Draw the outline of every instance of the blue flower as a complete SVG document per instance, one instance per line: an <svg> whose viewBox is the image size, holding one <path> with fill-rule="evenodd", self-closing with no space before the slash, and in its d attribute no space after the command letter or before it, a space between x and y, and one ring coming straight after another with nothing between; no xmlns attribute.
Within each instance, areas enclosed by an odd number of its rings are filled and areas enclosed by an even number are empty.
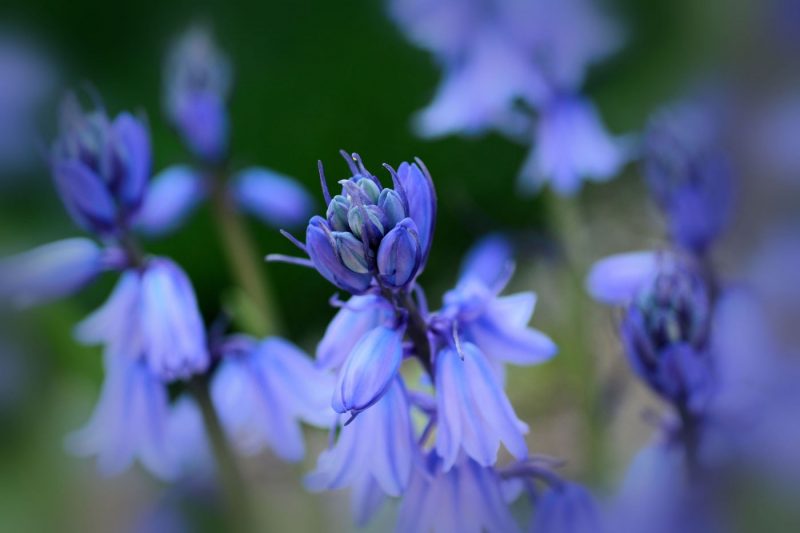
<svg viewBox="0 0 800 533"><path fill-rule="evenodd" d="M536 296L531 292L499 297L513 272L509 246L500 237L490 237L475 246L466 259L457 287L445 295L445 306L434 320L440 320L445 324L438 327L446 331L455 327L458 338L474 343L490 360L517 364L534 364L542 362L555 355L557 348L549 338L537 330L527 327L535 308Z"/></svg>
<svg viewBox="0 0 800 533"><path fill-rule="evenodd" d="M166 381L189 378L192 374L203 372L210 363L206 342L206 334L190 281L177 265L165 258L150 259L142 271L126 271L108 301L79 326L77 332L78 337L82 342L106 344L111 352L134 360L143 359L154 374Z"/></svg>
<svg viewBox="0 0 800 533"><path fill-rule="evenodd" d="M680 103L663 109L651 119L644 136L644 172L652 195L666 215L671 236L676 243L694 253L703 254L726 227L731 215L733 199L733 183L731 163L723 145L722 117L720 111L708 102L699 100Z"/></svg>
<svg viewBox="0 0 800 533"><path fill-rule="evenodd" d="M118 474L130 466L134 459L138 459L149 470L160 478L168 480L177 474L169 441L168 425L169 415L166 385L149 371L145 361L129 357L125 354L106 350L104 359L106 375L100 399L90 421L85 428L69 436L67 440L67 447L73 453L84 456L97 456L99 469L105 475Z"/></svg>
<svg viewBox="0 0 800 533"><path fill-rule="evenodd" d="M403 355L402 341L406 328L378 326L366 333L353 348L339 374L332 401L332 408L339 413L350 412L354 415L368 408L380 399L390 387L402 361Z"/></svg>
<svg viewBox="0 0 800 533"><path fill-rule="evenodd" d="M336 445L320 454L316 470L307 476L305 485L312 491L332 490L351 486L356 489L354 504L354 509L364 524L376 507L376 495L383 493L390 496L399 496L405 492L410 480L416 445L414 441L406 392L400 379L394 379L381 399L347 425L340 428ZM369 487L378 487L377 493L368 491Z"/></svg>
<svg viewBox="0 0 800 533"><path fill-rule="evenodd" d="M142 123L129 114L123 112L112 121L101 108L84 114L74 94L70 94L64 100L61 109L60 133L53 145L50 159L55 182L65 206L72 217L81 227L102 235L112 235L125 228L134 216L142 203L151 168L151 150L148 132Z"/></svg>
<svg viewBox="0 0 800 533"><path fill-rule="evenodd" d="M354 177L342 181L342 194L330 198L322 171L321 176L327 203L326 219L315 215L308 224L304 249L308 254L311 262L321 275L340 288L354 294L362 294L374 287L394 291L407 291L424 269L431 246L435 223L436 199L431 178L420 160L413 164L402 163L396 172L387 166L392 176L393 188L384 188L377 177L368 172L356 154L346 158Z"/></svg>
<svg viewBox="0 0 800 533"><path fill-rule="evenodd" d="M313 201L303 187L293 179L268 169L259 167L250 167L241 171L233 178L232 189L232 194L237 203L241 208L270 225L276 227L297 226L307 222L313 206Z"/></svg>
<svg viewBox="0 0 800 533"><path fill-rule="evenodd" d="M647 285L641 288L628 307L622 325L622 335L628 357L634 371L659 394L678 405L697 411L705 400L710 386L710 365L708 352L712 311L709 290L704 279L688 263L679 262L660 270L655 278Z"/></svg>
<svg viewBox="0 0 800 533"><path fill-rule="evenodd" d="M72 294L89 283L105 270L111 267L110 260L111 253L105 252L91 240L82 238L72 238L51 243L3 260L0 264L0 296L19 306L28 306L42 303Z"/></svg>
<svg viewBox="0 0 800 533"><path fill-rule="evenodd" d="M194 169L185 165L176 165L167 168L156 175L149 186L141 208L135 217L134 223L135 229L145 234L153 236L170 233L180 226L196 207L208 195L208 187L205 181Z"/></svg>
<svg viewBox="0 0 800 533"><path fill-rule="evenodd" d="M321 427L328 427L333 423L335 414L329 406L333 382L332 376L317 369L301 350L287 341L279 338L269 338L259 341L243 336L233 337L224 351L224 358L212 381L212 397L228 433L242 452L250 455L260 452L267 445L281 458L288 461L300 461L306 452L299 420Z"/></svg>
<svg viewBox="0 0 800 533"><path fill-rule="evenodd" d="M504 444L511 454L518 459L526 458L528 451L523 434L527 432L527 425L518 419L510 403L486 359L476 346L470 343L464 343L459 354L455 349L449 348L439 351L436 356L435 382L437 403L438 427L436 442L436 451L443 461L443 470L449 470L456 462L462 449L473 459L483 466L491 466L496 462L500 441Z"/></svg>
<svg viewBox="0 0 800 533"><path fill-rule="evenodd" d="M606 130L594 106L583 98L572 96L555 97L542 109L529 156L520 173L520 182L524 190L537 191L548 181L557 193L563 195L573 195L579 190L583 180L606 181L615 176L631 156L624 140L612 137Z"/></svg>
<svg viewBox="0 0 800 533"><path fill-rule="evenodd" d="M210 31L203 26L192 26L177 40L167 58L164 68L164 105L167 115L190 149L200 158L207 161L217 162L226 154L228 141L228 118L226 104L231 83L231 66L226 56L217 48Z"/></svg>
<svg viewBox="0 0 800 533"><path fill-rule="evenodd" d="M602 303L610 305L624 305L630 302L641 288L649 284L658 275L659 265L666 265L675 260L670 253L649 251L628 252L607 257L596 262L592 267L586 279L586 289L594 299Z"/></svg>
<svg viewBox="0 0 800 533"><path fill-rule="evenodd" d="M425 464L415 469L410 486L404 495L398 514L396 532L401 533L424 532L447 533L453 532L478 533L485 531L492 533L507 533L519 531L503 495L500 478L494 469L484 467L472 460L462 456L453 468L443 470L436 455L430 454Z"/></svg>
<svg viewBox="0 0 800 533"><path fill-rule="evenodd" d="M600 533L605 530L601 514L592 496L585 488L573 483L563 483L549 488L537 499L535 513L530 533Z"/></svg>

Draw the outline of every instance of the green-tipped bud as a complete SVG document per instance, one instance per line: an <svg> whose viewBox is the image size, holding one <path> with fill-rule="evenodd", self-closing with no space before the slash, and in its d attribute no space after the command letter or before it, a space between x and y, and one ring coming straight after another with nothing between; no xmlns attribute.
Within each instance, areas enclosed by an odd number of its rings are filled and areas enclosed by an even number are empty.
<svg viewBox="0 0 800 533"><path fill-rule="evenodd" d="M350 232L333 232L334 240L337 254L344 265L353 272L362 274L369 272L369 265L362 242L361 242Z"/></svg>
<svg viewBox="0 0 800 533"><path fill-rule="evenodd" d="M380 189L376 183L372 179L368 178L363 178L358 181L358 186L361 188L372 203L377 203L380 193Z"/></svg>
<svg viewBox="0 0 800 533"><path fill-rule="evenodd" d="M350 208L350 203L343 195L337 195L331 200L327 210L327 218L334 231L348 231L348 212Z"/></svg>
<svg viewBox="0 0 800 533"><path fill-rule="evenodd" d="M377 245L384 233L384 227L381 220L382 216L380 209L376 206L353 206L348 213L348 221L350 229L356 237L361 238L366 234L367 241L372 244Z"/></svg>
<svg viewBox="0 0 800 533"><path fill-rule="evenodd" d="M392 228L398 223L406 217L401 197L397 192L391 189L383 189L380 194L378 201L378 207L383 211L385 224L387 228Z"/></svg>

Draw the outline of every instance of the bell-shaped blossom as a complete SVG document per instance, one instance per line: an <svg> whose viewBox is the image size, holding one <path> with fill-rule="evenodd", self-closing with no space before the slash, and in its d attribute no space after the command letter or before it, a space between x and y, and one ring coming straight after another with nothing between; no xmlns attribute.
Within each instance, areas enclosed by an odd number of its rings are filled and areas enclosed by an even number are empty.
<svg viewBox="0 0 800 533"><path fill-rule="evenodd" d="M157 377L152 374L144 361L130 358L125 355L107 350L104 357L106 375L98 404L87 426L67 438L67 448L77 455L97 457L99 469L106 476L120 473L127 469L136 458L149 470L160 478L168 480L174 477L176 471L169 439L169 420L168 397L165 384Z"/></svg>
<svg viewBox="0 0 800 533"><path fill-rule="evenodd" d="M431 178L421 161L411 164L403 163L396 171L387 166L392 176L393 188L384 188L377 177L368 172L357 155L350 157L344 154L354 176L342 181L342 193L331 198L321 171L321 178L327 203L326 218L314 215L308 224L304 249L308 254L312 264L324 277L340 288L354 294L362 294L376 286L392 291L407 291L423 270L429 253L435 224L436 198Z"/></svg>
<svg viewBox="0 0 800 533"><path fill-rule="evenodd" d="M342 366L356 345L366 333L379 326L390 326L394 319L394 312L390 304L382 296L371 295L352 296L338 312L329 324L322 339L316 348L316 357L317 365L324 369L336 369Z"/></svg>
<svg viewBox="0 0 800 533"><path fill-rule="evenodd" d="M265 168L251 167L241 171L233 178L232 189L233 195L240 207L270 225L276 227L297 226L306 223L312 211L313 201L310 196L298 182L291 178Z"/></svg>
<svg viewBox="0 0 800 533"><path fill-rule="evenodd" d="M341 428L335 445L320 455L315 471L308 475L305 482L308 489L314 491L330 490L354 486L354 510L365 523L379 502L378 495L399 496L404 493L409 484L415 459L416 447L409 412L409 405L401 379L394 379L383 396L375 405ZM378 489L377 494L368 492L370 487Z"/></svg>
<svg viewBox="0 0 800 533"><path fill-rule="evenodd" d="M194 169L185 165L176 165L167 168L154 177L148 189L142 206L135 218L134 224L136 229L146 234L155 236L169 233L177 229L207 195L207 185Z"/></svg>
<svg viewBox="0 0 800 533"><path fill-rule="evenodd" d="M687 263L676 263L670 268L662 269L649 285L642 287L628 307L622 326L622 335L628 357L634 371L659 394L677 404L695 410L700 408L700 403L705 401L711 383L709 347L712 311L709 291L703 278Z"/></svg>
<svg viewBox="0 0 800 533"><path fill-rule="evenodd" d="M218 49L208 28L198 25L190 28L178 38L165 61L164 70L164 105L166 114L183 138L184 142L199 158L209 161L217 161L225 155L228 143L228 116L226 106L232 75L229 59Z"/></svg>
<svg viewBox="0 0 800 533"><path fill-rule="evenodd" d="M599 302L610 305L624 305L631 301L641 288L650 284L657 275L661 264L666 266L675 260L669 252L656 252L647 250L617 254L597 261L592 267L586 279L586 288L590 295Z"/></svg>
<svg viewBox="0 0 800 533"><path fill-rule="evenodd" d="M526 424L518 419L509 401L485 357L476 346L470 343L463 343L460 353L453 348L445 348L436 354L435 382L437 403L438 427L436 442L436 451L443 461L444 471L453 468L462 450L481 465L490 466L496 462L500 443L504 444L511 454L518 459L526 458L528 452L524 437L528 429Z"/></svg>
<svg viewBox="0 0 800 533"><path fill-rule="evenodd" d="M533 292L521 293L503 297L498 296L505 286L513 270L508 245L499 238L492 237L478 244L469 254L456 287L444 296L445 307L438 315L449 324L455 324L456 333L461 339L472 342L490 359L501 362L517 364L534 364L542 362L556 354L557 347L545 334L527 326L535 309L536 296Z"/></svg>
<svg viewBox="0 0 800 533"><path fill-rule="evenodd" d="M366 333L353 348L339 373L338 381L335 388L331 405L336 412L357 414L371 406L383 396L392 384L403 358L403 349L402 342L405 331L405 327L396 327L378 326Z"/></svg>
<svg viewBox="0 0 800 533"><path fill-rule="evenodd" d="M207 347L205 330L191 283L181 269L173 262L164 258L150 259L143 271L126 271L106 303L78 326L77 335L80 340L87 343L105 344L114 354L121 354L131 359L144 359L153 373L164 380L184 379L207 368L210 361Z"/></svg>
<svg viewBox="0 0 800 533"><path fill-rule="evenodd" d="M151 169L151 149L148 131L142 123L128 113L122 113L111 120L101 108L85 113L74 95L70 94L65 99L61 108L61 119L59 136L53 144L50 159L55 182L65 206L74 220L82 227L102 235L113 234L120 229L119 225L128 223L137 212L143 200Z"/></svg>
<svg viewBox="0 0 800 533"><path fill-rule="evenodd" d="M243 453L254 454L269 446L280 458L289 461L299 461L304 457L305 449L300 420L321 427L328 427L333 423L335 414L329 406L334 377L315 367L307 355L288 341L275 337L259 341L245 337L236 337L225 352L224 358L212 381L212 397L228 433Z"/></svg>
<svg viewBox="0 0 800 533"><path fill-rule="evenodd" d="M587 100L572 96L555 97L541 112L530 154L520 174L520 181L524 190L536 191L548 181L557 194L572 195L578 192L584 180L605 181L615 176L630 157L626 141L614 137L606 131L594 106Z"/></svg>
<svg viewBox="0 0 800 533"><path fill-rule="evenodd" d="M396 532L401 533L421 532L448 533L457 531L468 533L511 533L519 531L504 497L500 478L494 469L485 467L462 455L453 468L443 470L440 459L431 453L424 464L415 469L410 486L404 495L398 514Z"/></svg>
<svg viewBox="0 0 800 533"><path fill-rule="evenodd" d="M673 240L686 249L694 253L704 253L708 247L725 229L730 219L733 201L733 174L729 156L724 145L722 112L706 100L697 99L661 109L650 121L644 136L644 172L652 195L665 214Z"/></svg>
<svg viewBox="0 0 800 533"><path fill-rule="evenodd" d="M531 528L531 533L602 533L606 531L601 513L592 495L582 486L572 483L563 483L549 488L537 499L535 512Z"/></svg>
<svg viewBox="0 0 800 533"><path fill-rule="evenodd" d="M83 238L71 238L48 244L3 260L0 264L0 296L19 306L28 306L42 303L72 294L93 280L109 266L106 253L91 240Z"/></svg>
<svg viewBox="0 0 800 533"><path fill-rule="evenodd" d="M192 479L211 480L215 474L216 463L211 448L201 410L194 398L189 393L185 393L174 401L170 408L168 424L168 439L170 451L176 475L184 479L188 478Z"/></svg>

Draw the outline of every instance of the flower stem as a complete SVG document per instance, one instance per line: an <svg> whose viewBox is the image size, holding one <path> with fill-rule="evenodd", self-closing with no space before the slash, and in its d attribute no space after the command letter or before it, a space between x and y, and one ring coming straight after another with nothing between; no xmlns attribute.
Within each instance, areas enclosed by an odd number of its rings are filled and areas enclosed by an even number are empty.
<svg viewBox="0 0 800 533"><path fill-rule="evenodd" d="M264 336L278 332L281 328L280 320L273 303L274 298L265 273L259 266L262 262L255 251L255 247L245 225L228 192L222 173L216 172L212 187L212 207L219 231L222 245L225 250L229 266L238 284L252 305L252 311L256 317L248 324L254 335Z"/></svg>
<svg viewBox="0 0 800 533"><path fill-rule="evenodd" d="M189 384L191 390L200 408L206 430L217 465L218 475L225 491L226 508L229 518L230 530L237 533L249 533L255 530L251 506L248 497L246 483L239 468L235 455L226 436L217 412L212 402L209 387L209 376L196 376Z"/></svg>

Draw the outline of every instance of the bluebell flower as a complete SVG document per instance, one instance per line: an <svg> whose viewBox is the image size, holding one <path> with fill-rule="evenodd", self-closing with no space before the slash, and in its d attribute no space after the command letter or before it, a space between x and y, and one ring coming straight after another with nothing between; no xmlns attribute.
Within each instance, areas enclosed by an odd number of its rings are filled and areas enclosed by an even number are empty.
<svg viewBox="0 0 800 533"><path fill-rule="evenodd" d="M228 58L217 48L209 29L201 26L192 26L175 43L166 60L164 67L164 105L167 115L190 149L202 160L216 162L226 155L229 129L226 105L231 83L232 71Z"/></svg>
<svg viewBox="0 0 800 533"><path fill-rule="evenodd" d="M80 325L77 330L78 339L87 343L105 344L112 353L135 360L141 359L145 361L152 372L163 380L184 379L207 368L210 362L206 341L205 330L190 281L177 265L165 258L149 259L143 270L130 270L125 272L107 302Z"/></svg>
<svg viewBox="0 0 800 533"><path fill-rule="evenodd" d="M430 454L425 463L416 468L410 485L404 496L399 510L396 531L400 533L423 532L448 533L452 532L479 533L485 531L493 533L507 533L519 531L503 495L500 478L494 469L485 467L470 459L462 456L453 468L443 469L440 461L434 454Z"/></svg>
<svg viewBox="0 0 800 533"><path fill-rule="evenodd" d="M244 336L237 336L227 343L222 362L213 378L211 391L214 403L232 440L242 452L251 455L261 451L268 446L281 458L288 461L300 461L306 452L299 420L321 427L328 427L334 422L334 414L329 405L333 383L333 377L315 368L310 360L298 347L281 338L268 338L260 341Z"/></svg>
<svg viewBox="0 0 800 533"><path fill-rule="evenodd" d="M507 243L497 237L491 237L476 245L466 259L456 288L445 294L443 308L433 320L441 323L437 326L445 330L455 328L457 336L461 339L474 343L486 357L493 361L517 364L534 364L542 362L555 355L557 347L545 334L527 326L535 309L536 296L533 292L520 293L503 297L499 296L509 280L514 268Z"/></svg>
<svg viewBox="0 0 800 533"><path fill-rule="evenodd" d="M259 167L250 167L239 172L234 176L232 186L232 194L237 203L242 209L274 227L291 227L300 225L307 222L313 206L313 201L310 196L300 184L293 179L268 169Z"/></svg>
<svg viewBox="0 0 800 533"><path fill-rule="evenodd" d="M134 222L135 229L145 234L153 236L162 235L173 231L180 226L196 207L208 194L208 185L195 169L185 165L171 166L154 176L148 188L141 208L135 217Z"/></svg>
<svg viewBox="0 0 800 533"><path fill-rule="evenodd" d="M316 470L307 476L305 484L312 491L330 490L348 487L355 487L353 506L355 514L361 518L360 522L365 523L378 504L377 495L382 493L391 496L399 496L404 493L410 481L416 450L405 389L400 379L394 379L383 396L375 405L341 428L335 446L320 454ZM378 494L369 491L369 487L378 487Z"/></svg>
<svg viewBox="0 0 800 533"><path fill-rule="evenodd" d="M531 529L531 533L601 533L605 530L603 517L592 495L583 487L574 483L565 482L548 488L536 501L536 507Z"/></svg>
<svg viewBox="0 0 800 533"><path fill-rule="evenodd" d="M448 471L456 462L462 450L481 465L491 467L496 461L501 441L513 456L519 459L525 458L528 452L524 437L528 426L518 419L509 401L485 357L476 346L470 343L464 343L459 352L450 347L437 352L435 375L438 423L436 449L443 462L443 468Z"/></svg>
<svg viewBox="0 0 800 533"><path fill-rule="evenodd" d="M357 414L371 406L381 398L390 387L397 373L403 358L403 348L402 343L406 328L378 326L366 333L353 348L339 373L339 377L335 388L331 405L336 412Z"/></svg>
<svg viewBox="0 0 800 533"><path fill-rule="evenodd" d="M140 358L130 358L127 354L106 350L104 358L106 375L99 402L87 426L67 438L67 447L72 453L85 456L97 456L99 470L106 475L118 474L128 468L136 458L152 473L165 480L171 479L177 474L169 439L169 417L167 387L159 378L152 374L145 361Z"/></svg>
<svg viewBox="0 0 800 533"><path fill-rule="evenodd" d="M216 465L207 434L206 428L200 408L194 398L189 393L185 393L180 396L170 405L167 431L172 463L177 476L183 479L210 480L214 478Z"/></svg>
<svg viewBox="0 0 800 533"><path fill-rule="evenodd" d="M535 132L531 151L520 173L520 184L525 191L537 191L547 182L560 195L571 195L576 193L584 180L606 181L614 177L629 159L631 151L624 139L615 138L607 132L594 106L588 100L575 96L556 96L542 108Z"/></svg>
<svg viewBox="0 0 800 533"><path fill-rule="evenodd" d="M343 365L355 346L365 334L379 326L389 326L393 324L395 319L395 313L391 306L383 297L376 295L363 295L351 297L330 322L316 350L316 357L317 365L324 369L338 369Z"/></svg>
<svg viewBox="0 0 800 533"><path fill-rule="evenodd" d="M21 254L4 259L0 264L0 296L19 306L28 306L42 303L75 293L93 280L105 270L111 267L113 252L106 252L91 240L83 238L70 238L44 245Z"/></svg>
<svg viewBox="0 0 800 533"><path fill-rule="evenodd" d="M676 404L697 411L707 398L711 384L710 356L708 352L711 329L712 306L710 293L705 281L689 262L677 262L667 268L662 268L650 284L642 287L628 307L622 325L622 337L631 366L638 375L659 394Z"/></svg>
<svg viewBox="0 0 800 533"><path fill-rule="evenodd" d="M377 177L368 172L357 155L351 157L344 155L350 167L353 177L341 181L342 193L331 198L320 167L321 178L327 205L326 218L314 216L307 226L305 246L301 245L320 274L338 287L353 294L362 294L370 290L407 291L424 269L431 246L435 223L436 199L431 178L421 161L412 164L402 163L396 171L387 166L393 179L393 188L384 188Z"/></svg>
<svg viewBox="0 0 800 533"><path fill-rule="evenodd" d="M641 288L649 284L657 275L661 264L666 268L674 259L670 252L657 252L648 250L631 252L613 255L598 261L593 265L586 279L586 288L590 295L596 300L602 303L612 305L624 305L630 302Z"/></svg>
<svg viewBox="0 0 800 533"><path fill-rule="evenodd" d="M55 182L65 206L75 222L85 229L104 236L116 234L128 225L140 207L143 200L151 168L151 151L149 135L144 125L130 114L122 113L111 120L101 108L88 112L83 111L75 96L71 94L65 98L61 107L60 132L52 147L50 161Z"/></svg>
<svg viewBox="0 0 800 533"><path fill-rule="evenodd" d="M672 238L677 244L694 253L704 253L726 227L731 215L733 195L733 181L731 164L724 146L721 112L708 102L699 99L681 103L662 109L651 119L644 136L644 171L652 196L665 213Z"/></svg>

